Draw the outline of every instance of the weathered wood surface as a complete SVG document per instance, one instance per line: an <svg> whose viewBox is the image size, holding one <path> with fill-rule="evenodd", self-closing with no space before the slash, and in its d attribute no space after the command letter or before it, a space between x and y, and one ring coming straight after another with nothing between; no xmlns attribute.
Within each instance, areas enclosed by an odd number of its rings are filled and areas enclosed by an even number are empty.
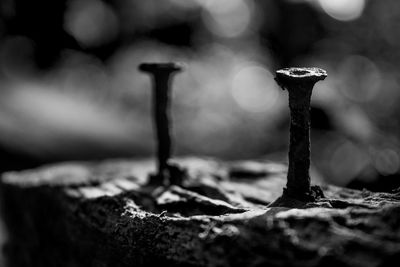
<svg viewBox="0 0 400 267"><path fill-rule="evenodd" d="M168 188L157 188L145 186L149 171L154 169L151 161L110 161L98 164L88 163L71 163L49 166L39 169L3 175L1 183L1 199L3 216L10 237L4 248L10 266L152 266L156 264L166 266L397 266L400 258L400 192L388 193L375 193L345 189L331 186L323 186L325 198L312 205L306 205L300 209L270 208L266 206L279 196L286 181L286 165L253 161L228 163L192 158L179 160L180 164L188 167L190 178L181 186L172 186Z"/></svg>

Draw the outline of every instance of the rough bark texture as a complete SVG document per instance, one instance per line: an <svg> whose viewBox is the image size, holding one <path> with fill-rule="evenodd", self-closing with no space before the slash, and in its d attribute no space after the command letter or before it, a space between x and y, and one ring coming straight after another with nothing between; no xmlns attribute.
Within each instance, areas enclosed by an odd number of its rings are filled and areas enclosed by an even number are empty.
<svg viewBox="0 0 400 267"><path fill-rule="evenodd" d="M188 166L190 177L182 186L159 188L144 186L150 169L155 169L150 161L111 161L98 164L73 163L50 166L35 170L3 175L1 185L2 212L9 234L4 250L10 266L153 266L157 263L161 266L361 266L397 266L400 256L400 193L375 193L323 186L325 197L312 204L299 203L299 208L268 208L267 205L280 196L286 181L286 166L274 163L246 162L224 163L193 158L181 160L180 164Z"/></svg>

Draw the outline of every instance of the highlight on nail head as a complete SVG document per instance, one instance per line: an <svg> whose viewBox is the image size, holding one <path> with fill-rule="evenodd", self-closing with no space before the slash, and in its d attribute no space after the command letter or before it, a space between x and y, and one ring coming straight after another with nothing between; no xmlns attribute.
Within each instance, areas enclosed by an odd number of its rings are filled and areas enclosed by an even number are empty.
<svg viewBox="0 0 400 267"><path fill-rule="evenodd" d="M292 68L287 68L281 69L276 71L276 78L277 78L279 82L290 81L301 81L306 80L315 81L323 80L327 77L327 73L325 70L318 68L313 67L309 68L301 67L290 67Z"/></svg>

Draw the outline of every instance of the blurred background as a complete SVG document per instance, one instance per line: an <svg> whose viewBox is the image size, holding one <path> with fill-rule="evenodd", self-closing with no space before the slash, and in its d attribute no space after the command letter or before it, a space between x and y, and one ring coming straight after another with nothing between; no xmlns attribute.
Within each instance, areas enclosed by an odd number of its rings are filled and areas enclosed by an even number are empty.
<svg viewBox="0 0 400 267"><path fill-rule="evenodd" d="M211 156L229 160L239 159L266 158L279 161L287 161L289 114L287 93L278 88L273 79L275 69L292 66L316 66L327 70L328 78L315 86L312 103L312 161L314 169L329 183L352 188L389 191L400 186L400 72L400 3L395 0L128 0L0 0L0 172L32 168L48 163L69 160L93 160L128 157L148 157L154 155L155 146L151 117L151 86L149 77L136 71L140 62L177 61L186 62L186 70L174 78L172 111L175 155ZM0 229L0 242L6 238Z"/></svg>
<svg viewBox="0 0 400 267"><path fill-rule="evenodd" d="M186 70L174 77L172 110L175 155L212 156L230 160L265 157L285 161L287 157L289 117L287 93L278 88L273 79L275 69L291 66L316 66L327 70L328 78L315 86L312 104L312 159L314 167L328 183L355 188L388 191L400 186L400 115L400 35L400 3L396 0L203 0L59 0L0 0L0 171L19 170L59 161L153 156L155 147L151 117L151 84L148 76L136 70L140 62L179 61L186 63Z"/></svg>

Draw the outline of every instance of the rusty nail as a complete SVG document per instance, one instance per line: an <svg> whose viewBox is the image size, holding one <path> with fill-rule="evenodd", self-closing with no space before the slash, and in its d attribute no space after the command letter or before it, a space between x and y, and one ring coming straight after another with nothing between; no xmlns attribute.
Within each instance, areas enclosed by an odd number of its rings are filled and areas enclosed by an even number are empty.
<svg viewBox="0 0 400 267"><path fill-rule="evenodd" d="M165 173L169 171L169 161L171 154L170 119L169 121L170 113L170 97L171 75L182 70L182 66L177 63L143 63L138 66L140 71L148 73L152 75L153 85L153 112L155 124L156 134L158 145L157 150L158 168L158 172L157 176L163 180L165 178L170 175Z"/></svg>
<svg viewBox="0 0 400 267"><path fill-rule="evenodd" d="M315 200L315 193L311 186L309 173L310 163L310 104L313 86L317 82L326 78L327 74L325 70L317 68L287 68L276 71L276 75L275 80L282 88L287 90L289 95L289 104L291 120L290 121L290 134L289 157L289 168L287 178L287 184L284 190L284 195L293 198L305 201Z"/></svg>

